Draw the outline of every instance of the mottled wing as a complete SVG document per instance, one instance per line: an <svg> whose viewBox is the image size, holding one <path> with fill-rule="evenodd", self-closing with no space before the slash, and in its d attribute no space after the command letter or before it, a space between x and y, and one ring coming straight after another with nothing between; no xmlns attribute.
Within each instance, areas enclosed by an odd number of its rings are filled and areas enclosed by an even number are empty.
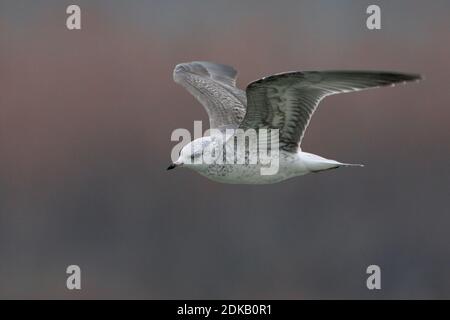
<svg viewBox="0 0 450 320"><path fill-rule="evenodd" d="M328 71L320 72L310 71L308 72L292 72L274 75L256 81L249 84L246 90L247 96L247 111L244 119L240 127L244 129L272 128L279 129L280 141L280 149L291 152L297 151L310 120L320 101L325 97L334 94L343 93L396 84L420 79L419 75L388 72L366 71Z"/></svg>
<svg viewBox="0 0 450 320"><path fill-rule="evenodd" d="M175 82L179 83L184 87L203 105L207 112L210 120L210 128L237 128L241 122L245 114L246 98L245 92L236 87L236 79L237 73L235 69L229 66L208 62L197 61L193 62L179 64L175 67L173 77Z"/></svg>

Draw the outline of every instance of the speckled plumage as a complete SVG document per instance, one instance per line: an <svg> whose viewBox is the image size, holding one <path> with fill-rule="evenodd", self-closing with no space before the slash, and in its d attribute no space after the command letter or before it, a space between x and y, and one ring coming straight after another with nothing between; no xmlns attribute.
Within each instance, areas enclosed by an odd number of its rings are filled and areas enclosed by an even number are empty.
<svg viewBox="0 0 450 320"><path fill-rule="evenodd" d="M254 130L258 133L264 128L279 132L276 142L278 153L278 170L272 175L263 175L260 170L267 164L259 163L253 164L247 163L241 164L225 161L226 163L197 161L197 163L190 163L193 158L200 160L209 146L223 147L232 140L220 139L213 137L205 137L195 140L183 148L177 161L170 167L183 166L190 168L215 181L227 183L260 184L279 182L289 178L313 172L319 172L343 166L354 166L301 151L300 144L313 114L322 99L330 95L420 80L420 75L390 72L372 71L311 71L282 73L260 79L249 84L245 92L236 87L236 69L225 65L198 61L176 65L174 72L174 80L186 88L205 108L209 116L211 128L220 130L231 129Z"/></svg>

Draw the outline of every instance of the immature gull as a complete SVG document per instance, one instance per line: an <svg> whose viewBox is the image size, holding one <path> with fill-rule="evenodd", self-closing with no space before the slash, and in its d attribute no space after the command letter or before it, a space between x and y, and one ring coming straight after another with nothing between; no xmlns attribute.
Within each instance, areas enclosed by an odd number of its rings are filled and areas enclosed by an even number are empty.
<svg viewBox="0 0 450 320"><path fill-rule="evenodd" d="M188 90L205 108L208 114L211 128L223 132L227 129L238 129L260 131L267 129L278 133L276 145L271 134L270 138L272 145L276 146L278 166L274 174L262 174L261 169L264 165L259 161L251 164L247 162L239 164L220 161L196 161L203 157L207 148L217 144L221 147L233 140L232 144L235 144L234 138L217 139L212 135L197 139L183 147L177 160L170 165L168 169L183 166L192 169L214 181L239 184L265 184L278 182L292 177L348 166L362 166L335 161L302 151L300 147L305 131L314 112L322 99L329 95L350 92L420 80L420 75L377 71L309 71L280 73L260 79L249 84L245 92L236 87L236 70L229 66L208 62L198 62L177 64L174 71L174 80Z"/></svg>

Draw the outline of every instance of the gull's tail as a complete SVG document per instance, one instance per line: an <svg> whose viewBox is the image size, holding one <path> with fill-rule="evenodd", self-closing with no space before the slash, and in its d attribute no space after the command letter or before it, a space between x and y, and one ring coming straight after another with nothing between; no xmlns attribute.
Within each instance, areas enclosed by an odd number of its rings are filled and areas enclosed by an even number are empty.
<svg viewBox="0 0 450 320"><path fill-rule="evenodd" d="M328 159L312 154L302 152L303 160L308 168L312 172L320 172L335 169L342 167L364 167L364 164L358 164L342 163L335 160Z"/></svg>
<svg viewBox="0 0 450 320"><path fill-rule="evenodd" d="M339 166L350 167L363 167L366 165L362 164L353 164L343 163Z"/></svg>

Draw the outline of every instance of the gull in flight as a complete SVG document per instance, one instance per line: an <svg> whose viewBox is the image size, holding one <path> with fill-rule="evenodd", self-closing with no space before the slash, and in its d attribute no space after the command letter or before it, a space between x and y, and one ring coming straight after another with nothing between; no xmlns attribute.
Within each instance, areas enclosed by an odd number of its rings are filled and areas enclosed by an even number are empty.
<svg viewBox="0 0 450 320"><path fill-rule="evenodd" d="M211 129L223 130L227 129L253 129L258 132L262 129L277 130L278 170L273 174L261 174L262 162L238 164L231 163L195 161L202 156L206 149L213 144L225 144L231 140L219 140L210 135L194 140L182 148L178 159L169 166L168 170L183 166L193 170L212 180L224 183L245 184L266 184L279 182L297 176L348 166L363 166L356 164L347 164L302 151L300 146L307 127L314 112L323 98L335 94L344 93L420 80L421 75L378 71L304 71L280 73L257 80L248 85L245 92L236 87L236 70L232 67L216 63L196 61L177 65L173 72L174 81L182 85L201 103L208 113Z"/></svg>

